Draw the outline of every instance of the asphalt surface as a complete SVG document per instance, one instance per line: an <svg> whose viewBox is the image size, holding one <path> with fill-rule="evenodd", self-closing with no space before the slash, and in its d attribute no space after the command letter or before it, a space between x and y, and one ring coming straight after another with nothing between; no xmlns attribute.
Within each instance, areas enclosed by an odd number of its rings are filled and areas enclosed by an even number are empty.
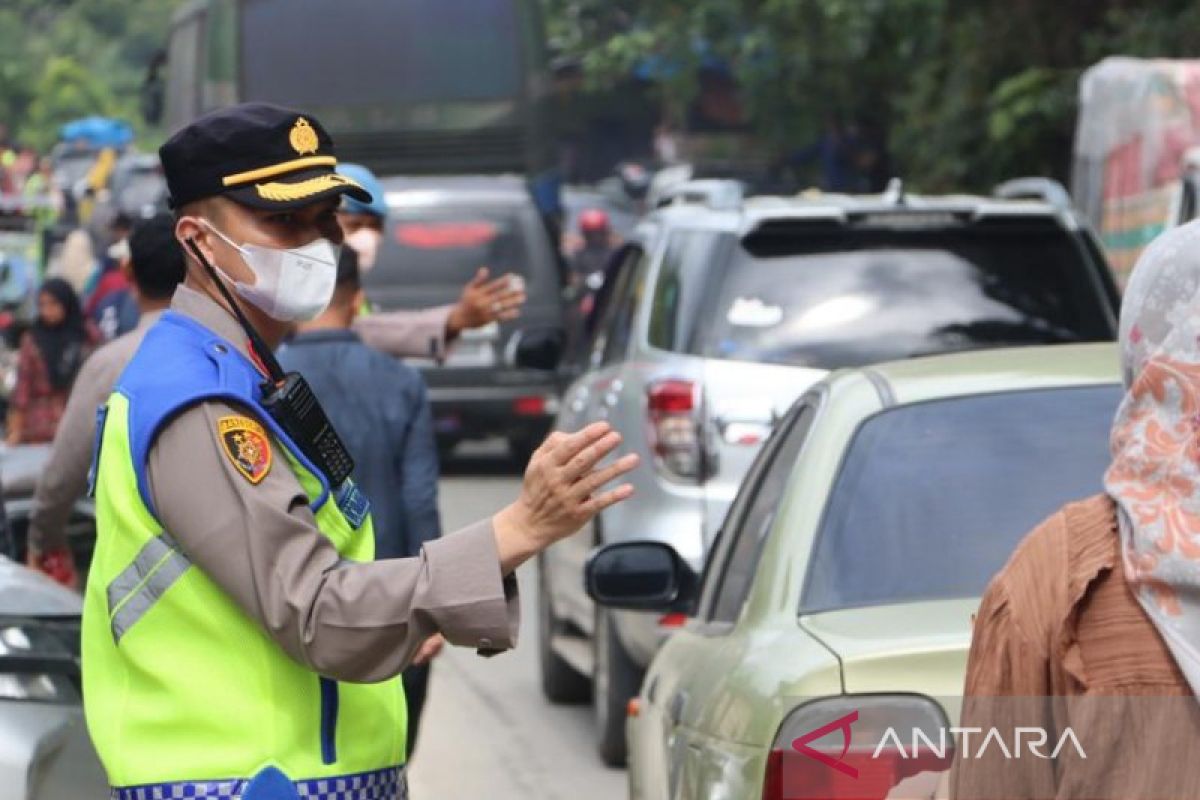
<svg viewBox="0 0 1200 800"><path fill-rule="evenodd" d="M506 800L618 800L627 796L625 771L603 767L596 752L589 706L551 706L540 691L536 642L536 580L532 562L519 571L522 613L519 645L515 650L489 658L478 657L472 650L447 647L435 662L418 745L410 767L410 795L415 800L453 798ZM515 498L520 482L517 467L509 462L498 447L480 446L447 464L440 490L443 529L448 532L486 516Z"/></svg>

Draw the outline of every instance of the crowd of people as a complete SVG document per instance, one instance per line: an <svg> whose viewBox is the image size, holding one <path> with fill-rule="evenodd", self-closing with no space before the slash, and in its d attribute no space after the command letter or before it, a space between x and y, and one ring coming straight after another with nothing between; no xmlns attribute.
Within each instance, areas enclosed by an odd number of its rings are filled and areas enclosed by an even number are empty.
<svg viewBox="0 0 1200 800"><path fill-rule="evenodd" d="M132 278L133 263L129 244L135 223L127 216L119 213L109 226L103 257L94 257L93 235L84 228L75 229L66 238L58 258L51 265L36 292L34 318L19 338L16 380L10 396L6 424L6 442L11 445L47 443L52 440L65 408L70 388L86 357L96 348L134 329L139 318L136 283Z"/></svg>

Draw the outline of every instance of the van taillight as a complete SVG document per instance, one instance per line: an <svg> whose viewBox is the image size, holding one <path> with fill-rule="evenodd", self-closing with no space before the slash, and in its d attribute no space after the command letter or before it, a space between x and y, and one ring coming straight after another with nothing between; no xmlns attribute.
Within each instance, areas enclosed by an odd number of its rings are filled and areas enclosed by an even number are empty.
<svg viewBox="0 0 1200 800"><path fill-rule="evenodd" d="M700 421L698 417L698 392L696 384L690 381L675 379L655 381L647 387L647 402L650 444L659 469L682 478L700 478L702 469L703 457Z"/></svg>
<svg viewBox="0 0 1200 800"><path fill-rule="evenodd" d="M513 410L516 415L521 416L537 416L546 414L547 402L545 396L524 396L516 399L513 403Z"/></svg>
<svg viewBox="0 0 1200 800"><path fill-rule="evenodd" d="M783 722L767 759L762 792L762 800L883 800L890 797L936 797L954 758L954 740L940 707L927 698L913 695L866 695L837 697L810 702L794 710Z"/></svg>

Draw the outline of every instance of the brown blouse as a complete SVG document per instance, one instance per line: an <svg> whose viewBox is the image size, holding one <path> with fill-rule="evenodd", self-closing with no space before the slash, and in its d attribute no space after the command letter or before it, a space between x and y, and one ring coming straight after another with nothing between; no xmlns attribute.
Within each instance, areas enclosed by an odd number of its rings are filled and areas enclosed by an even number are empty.
<svg viewBox="0 0 1200 800"><path fill-rule="evenodd" d="M1167 648L1125 582L1120 554L1115 505L1103 494L1066 506L1029 534L986 591L974 623L960 727L979 727L983 733L966 748L960 745L952 783L955 798L1200 798L1200 706ZM1015 726L1045 729L1048 743L1041 751L1047 754L1063 741L1056 757L1041 758L1013 747ZM993 746L982 751L977 742L994 726L1009 745L1010 755ZM1079 746L1064 738L1069 728Z"/></svg>

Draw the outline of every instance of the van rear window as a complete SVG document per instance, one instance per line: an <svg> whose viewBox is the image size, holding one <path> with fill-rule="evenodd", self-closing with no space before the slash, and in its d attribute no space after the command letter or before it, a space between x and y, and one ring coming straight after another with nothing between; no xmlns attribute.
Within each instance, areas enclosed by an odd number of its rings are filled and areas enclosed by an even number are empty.
<svg viewBox="0 0 1200 800"><path fill-rule="evenodd" d="M494 276L508 272L525 274L529 259L519 218L514 210L450 210L407 212L390 216L375 266L363 279L369 293L372 288L420 285L450 285L461 286L470 280L481 265L489 267Z"/></svg>

